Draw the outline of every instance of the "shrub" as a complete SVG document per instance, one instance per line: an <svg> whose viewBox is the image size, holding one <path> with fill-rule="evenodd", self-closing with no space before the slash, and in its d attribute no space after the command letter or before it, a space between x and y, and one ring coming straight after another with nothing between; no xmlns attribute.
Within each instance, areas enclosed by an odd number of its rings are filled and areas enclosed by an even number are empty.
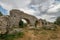
<svg viewBox="0 0 60 40"><path fill-rule="evenodd" d="M55 20L54 24L60 25L60 17L57 17L56 22Z"/></svg>
<svg viewBox="0 0 60 40"><path fill-rule="evenodd" d="M3 15L0 11L0 16L2 16Z"/></svg>
<svg viewBox="0 0 60 40"><path fill-rule="evenodd" d="M1 36L0 34L0 39L9 40L14 40L14 38L16 38L21 37L19 38L23 37L24 33L22 32L18 32L20 33L8 34L3 35Z"/></svg>

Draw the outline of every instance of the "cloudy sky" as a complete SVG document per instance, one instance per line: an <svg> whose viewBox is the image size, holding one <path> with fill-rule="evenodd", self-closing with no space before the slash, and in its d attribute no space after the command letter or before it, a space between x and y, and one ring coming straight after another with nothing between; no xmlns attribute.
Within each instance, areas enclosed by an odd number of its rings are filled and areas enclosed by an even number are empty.
<svg viewBox="0 0 60 40"><path fill-rule="evenodd" d="M7 15L5 14L9 14L9 11L12 9L18 9L27 13L28 14L36 16L38 19L43 18L41 19L46 19L47 21L51 21L51 22L55 21L55 20L59 15L60 17L60 0L0 0L0 10L3 14Z"/></svg>

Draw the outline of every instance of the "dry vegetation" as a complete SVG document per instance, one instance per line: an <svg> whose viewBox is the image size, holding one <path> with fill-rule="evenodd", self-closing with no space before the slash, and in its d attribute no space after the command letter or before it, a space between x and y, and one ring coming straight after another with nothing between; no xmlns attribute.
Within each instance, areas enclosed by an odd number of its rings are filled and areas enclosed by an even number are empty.
<svg viewBox="0 0 60 40"><path fill-rule="evenodd" d="M22 28L22 30L23 32L21 32L19 31L19 33L16 32L12 34L4 34L2 35L0 34L0 40L60 40L60 26L57 26L57 28L55 29L55 26L48 27L47 25L44 29L43 28L39 28L39 29L35 28L34 29L29 29L28 27L26 27L28 25L23 23L22 21L19 22L19 28ZM23 16L23 19L25 17L25 18L30 20L31 18L30 17L32 17L32 19L35 19L36 20L37 18L34 17L34 16L29 15L22 12L23 14L21 14ZM60 25L60 17L57 18L56 21L54 22L54 24ZM48 28L48 29L54 28L55 30L44 30ZM3 16L3 14L0 12L0 16ZM2 20L3 22L6 24L5 21L3 21L3 20L6 20L4 19ZM13 18L14 22L16 21L14 19L15 17ZM16 15L15 13L11 15ZM14 25L11 30L13 30ZM31 21L33 23L34 20ZM19 13L17 16L20 15ZM0 25L1 26L2 23ZM20 16L19 16L20 19ZM18 20L18 19L15 19ZM18 11L18 10L17 11ZM13 13L13 12L12 13ZM24 15L23 14L24 14ZM24 15L25 15L25 16ZM11 21L12 21L12 20ZM7 22L7 21L6 21ZM11 24L11 23L10 23ZM3 26L2 26L3 27ZM26 28L25 27L26 27ZM17 28L16 29L17 29Z"/></svg>
<svg viewBox="0 0 60 40"><path fill-rule="evenodd" d="M58 27L55 31L51 30L45 30L41 28L39 30L35 29L32 30L28 29L25 28L24 30L24 34L23 38L14 39L17 40L60 40L60 27Z"/></svg>

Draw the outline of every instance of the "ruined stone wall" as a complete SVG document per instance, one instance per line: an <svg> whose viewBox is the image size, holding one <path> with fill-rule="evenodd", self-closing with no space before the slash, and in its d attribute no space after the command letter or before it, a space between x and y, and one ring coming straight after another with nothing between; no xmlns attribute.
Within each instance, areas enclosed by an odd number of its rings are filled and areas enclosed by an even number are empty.
<svg viewBox="0 0 60 40"><path fill-rule="evenodd" d="M9 16L5 15L7 16L0 16L0 34L3 34L7 32L7 30L8 30L15 26L18 27L19 25L19 21L22 19L27 19L27 23L29 20L29 24L33 26L34 28L35 24L35 23L37 19L35 16L29 15L19 10L16 10L14 9L10 11L10 15Z"/></svg>
<svg viewBox="0 0 60 40"><path fill-rule="evenodd" d="M3 34L7 32L8 29L8 31L15 26L18 27L19 25L19 23L21 19L25 19L29 24L30 26L29 27L31 27L31 26L34 27L36 26L37 28L42 27L45 25L49 25L51 24L46 21L41 19L37 19L36 17L25 13L19 10L15 9L14 9L10 11L10 15L8 16L0 16L0 34ZM37 24L36 22L37 20ZM35 25L35 24L36 24L37 25Z"/></svg>
<svg viewBox="0 0 60 40"><path fill-rule="evenodd" d="M21 19L27 19L28 20L27 23L29 20L30 24L31 25L35 25L35 23L37 19L35 16L29 15L19 10L14 9L16 10L11 10L10 13L10 17L12 21L11 22L13 23L10 23L14 25L18 25L18 24Z"/></svg>
<svg viewBox="0 0 60 40"><path fill-rule="evenodd" d="M42 19L38 19L36 23L36 27L39 28L41 27L53 25L53 23L47 21Z"/></svg>
<svg viewBox="0 0 60 40"><path fill-rule="evenodd" d="M2 34L6 33L9 27L9 21L8 16L0 16L0 34Z"/></svg>

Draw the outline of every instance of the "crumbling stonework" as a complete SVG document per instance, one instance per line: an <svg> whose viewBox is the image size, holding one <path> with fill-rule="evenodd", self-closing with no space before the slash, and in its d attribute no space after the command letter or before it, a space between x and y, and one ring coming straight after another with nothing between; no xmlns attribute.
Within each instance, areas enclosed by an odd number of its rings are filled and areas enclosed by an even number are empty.
<svg viewBox="0 0 60 40"><path fill-rule="evenodd" d="M8 16L0 16L0 35L2 33L3 34L7 32L9 25L9 21L7 17Z"/></svg>
<svg viewBox="0 0 60 40"><path fill-rule="evenodd" d="M12 20L11 23L11 25L13 25L17 26L19 22L21 19L25 19L28 23L29 24L33 26L35 25L35 22L37 19L35 16L29 15L19 10L11 10L10 13L10 20Z"/></svg>
<svg viewBox="0 0 60 40"><path fill-rule="evenodd" d="M43 20L41 19L40 19L36 21L35 27L39 28L43 26L43 22L42 24Z"/></svg>
<svg viewBox="0 0 60 40"><path fill-rule="evenodd" d="M16 27L16 30L18 28L20 20L23 19L25 19L29 25L29 27L34 27L32 28L37 27L38 28L44 26L45 25L49 25L49 23L44 20L40 19L38 19L34 16L27 14L19 10L15 9L14 9L10 11L10 15L6 16L0 16L0 34L3 34L7 32L8 31L12 31L11 28L13 29L13 27Z"/></svg>
<svg viewBox="0 0 60 40"><path fill-rule="evenodd" d="M50 26L54 24L52 23L42 19L38 19L36 22L35 26L36 28L40 28L46 26Z"/></svg>
<svg viewBox="0 0 60 40"><path fill-rule="evenodd" d="M7 30L10 31L9 29L10 29L15 26L18 27L19 26L19 22L21 19L25 19L28 23L29 25L34 27L35 26L35 22L37 19L35 16L29 15L19 10L15 9L14 9L10 11L10 15L8 16L0 16L0 34L3 34L7 32Z"/></svg>

